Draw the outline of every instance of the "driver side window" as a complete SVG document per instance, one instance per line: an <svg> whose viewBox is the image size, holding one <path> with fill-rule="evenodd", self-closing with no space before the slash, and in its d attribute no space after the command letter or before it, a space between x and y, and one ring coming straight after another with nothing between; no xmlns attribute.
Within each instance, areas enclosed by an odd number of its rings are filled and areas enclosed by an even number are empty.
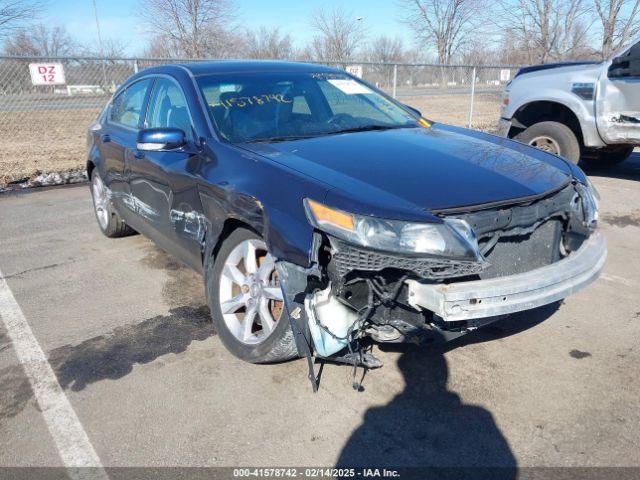
<svg viewBox="0 0 640 480"><path fill-rule="evenodd" d="M193 140L193 130L185 96L180 87L174 82L166 78L158 78L155 83L151 96L148 115L145 124L145 128L177 128L182 130L188 139Z"/></svg>

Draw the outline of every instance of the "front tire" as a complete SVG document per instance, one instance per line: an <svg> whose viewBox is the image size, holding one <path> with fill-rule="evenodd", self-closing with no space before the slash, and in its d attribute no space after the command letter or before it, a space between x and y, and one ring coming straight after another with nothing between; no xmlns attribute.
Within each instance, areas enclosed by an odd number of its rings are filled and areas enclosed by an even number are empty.
<svg viewBox="0 0 640 480"><path fill-rule="evenodd" d="M287 360L298 356L294 338L284 303L274 259L267 250L265 242L255 233L247 229L240 228L233 231L224 241L215 259L211 275L207 275L207 295L214 325L223 344L234 356L252 363L269 363Z"/></svg>
<svg viewBox="0 0 640 480"><path fill-rule="evenodd" d="M514 137L514 139L540 149L563 157L575 164L579 163L580 157L580 145L576 136L571 129L562 123L549 121L536 123Z"/></svg>
<svg viewBox="0 0 640 480"><path fill-rule="evenodd" d="M104 235L110 238L119 238L137 233L123 221L118 213L114 209L106 187L103 182L97 170L98 169L94 169L91 174L91 191L96 219L101 230Z"/></svg>

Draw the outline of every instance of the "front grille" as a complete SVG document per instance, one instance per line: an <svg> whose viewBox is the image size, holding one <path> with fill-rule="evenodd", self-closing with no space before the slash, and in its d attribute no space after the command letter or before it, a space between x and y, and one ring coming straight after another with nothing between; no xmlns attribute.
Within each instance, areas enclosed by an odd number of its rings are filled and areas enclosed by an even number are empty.
<svg viewBox="0 0 640 480"><path fill-rule="evenodd" d="M481 279L492 278L522 273L554 263L560 259L560 245L562 230L562 222L558 220L550 220L545 222L528 235L522 235L502 236L495 245L485 256L491 266L478 274ZM481 249L484 243L480 243Z"/></svg>
<svg viewBox="0 0 640 480"><path fill-rule="evenodd" d="M359 247L331 238L334 249L333 258L338 274L343 276L352 271L370 272L383 270L389 268L412 272L423 278L436 279L473 275L482 271L483 265L476 262L452 260L439 258L419 257L412 257L380 252Z"/></svg>

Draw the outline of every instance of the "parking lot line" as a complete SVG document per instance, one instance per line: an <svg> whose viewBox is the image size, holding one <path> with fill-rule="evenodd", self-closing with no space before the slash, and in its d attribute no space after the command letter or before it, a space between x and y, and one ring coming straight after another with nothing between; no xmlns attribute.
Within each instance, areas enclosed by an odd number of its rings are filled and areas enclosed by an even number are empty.
<svg viewBox="0 0 640 480"><path fill-rule="evenodd" d="M0 270L0 314L15 352L31 385L35 397L64 466L68 469L71 478L86 478L86 471L76 470L81 467L92 467L90 478L109 479L89 439L68 399L64 393L43 351L33 333L21 309Z"/></svg>

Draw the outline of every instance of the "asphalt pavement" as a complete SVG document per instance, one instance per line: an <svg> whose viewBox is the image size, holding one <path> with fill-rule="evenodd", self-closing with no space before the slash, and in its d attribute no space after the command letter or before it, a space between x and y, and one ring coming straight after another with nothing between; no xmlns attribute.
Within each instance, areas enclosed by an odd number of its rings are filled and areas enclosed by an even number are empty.
<svg viewBox="0 0 640 480"><path fill-rule="evenodd" d="M236 359L225 350L210 324L201 279L141 236L112 240L102 236L95 221L87 185L0 195L0 270L18 308L59 384L59 399L69 406L103 466L331 466L336 464L426 466L640 466L640 154L632 159L612 169L588 172L602 196L600 227L608 239L609 257L601 279L560 304L513 316L449 344L437 346L382 346L374 352L386 365L365 375L362 392L352 390L350 367L328 364L323 367L319 392L314 394L306 377L306 361L300 360L274 365L252 365ZM32 370L0 321L0 466L62 466L61 441L50 426L51 414L40 407L28 378Z"/></svg>

